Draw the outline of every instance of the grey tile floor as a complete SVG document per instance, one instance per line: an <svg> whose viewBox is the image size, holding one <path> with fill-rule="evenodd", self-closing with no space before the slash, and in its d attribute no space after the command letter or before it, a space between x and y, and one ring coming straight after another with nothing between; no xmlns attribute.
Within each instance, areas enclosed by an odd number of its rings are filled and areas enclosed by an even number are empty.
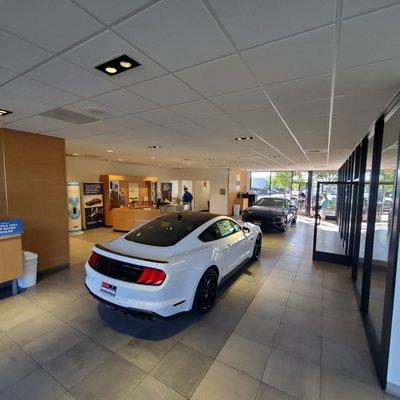
<svg viewBox="0 0 400 400"><path fill-rule="evenodd" d="M379 387L354 297L348 269L332 264L311 262L312 227L300 221L285 234L265 233L261 258L258 262L247 265L239 275L221 289L217 305L211 313L201 317L189 313L171 320L144 321L104 308L85 291L83 264L93 244L118 236L107 228L71 237L71 268L45 276L37 286L11 298L0 300L0 400L11 400L75 400L201 399L212 400L280 399L329 400L345 399L380 400L386 399Z"/></svg>

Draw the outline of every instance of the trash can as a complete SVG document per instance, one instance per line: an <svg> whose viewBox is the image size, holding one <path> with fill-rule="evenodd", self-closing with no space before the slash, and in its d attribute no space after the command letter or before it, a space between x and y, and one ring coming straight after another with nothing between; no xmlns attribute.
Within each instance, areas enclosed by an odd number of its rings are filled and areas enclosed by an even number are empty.
<svg viewBox="0 0 400 400"><path fill-rule="evenodd" d="M18 286L22 288L27 288L35 285L37 280L37 269L38 255L32 252L27 251L23 251L24 259L24 272L23 276L18 278Z"/></svg>
<svg viewBox="0 0 400 400"><path fill-rule="evenodd" d="M240 216L240 205L238 204L234 204L233 209L233 215L236 216Z"/></svg>

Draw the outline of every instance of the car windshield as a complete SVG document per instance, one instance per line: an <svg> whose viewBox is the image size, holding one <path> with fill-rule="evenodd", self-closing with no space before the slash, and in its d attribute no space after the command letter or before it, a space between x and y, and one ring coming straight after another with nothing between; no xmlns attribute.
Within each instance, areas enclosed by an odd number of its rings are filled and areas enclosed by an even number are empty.
<svg viewBox="0 0 400 400"><path fill-rule="evenodd" d="M276 198L262 198L258 200L255 203L256 206L270 207L281 208L285 206L285 201L284 199Z"/></svg>
<svg viewBox="0 0 400 400"><path fill-rule="evenodd" d="M165 218L157 218L145 224L129 233L125 236L125 239L132 242L153 246L164 247L173 246L193 231L197 227L185 221L173 220L169 220Z"/></svg>

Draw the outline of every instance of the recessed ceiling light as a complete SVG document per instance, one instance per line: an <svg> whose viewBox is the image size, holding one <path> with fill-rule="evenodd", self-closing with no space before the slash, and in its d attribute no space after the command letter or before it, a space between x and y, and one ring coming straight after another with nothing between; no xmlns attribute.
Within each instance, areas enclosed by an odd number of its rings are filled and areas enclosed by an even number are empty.
<svg viewBox="0 0 400 400"><path fill-rule="evenodd" d="M128 61L121 61L120 64L123 68L131 68L132 64Z"/></svg>
<svg viewBox="0 0 400 400"><path fill-rule="evenodd" d="M4 109L0 109L0 116L4 116L12 113L13 112Z"/></svg>
<svg viewBox="0 0 400 400"><path fill-rule="evenodd" d="M110 67L106 67L105 70L107 73L112 75L117 73L117 69L114 67L108 66Z"/></svg>
<svg viewBox="0 0 400 400"><path fill-rule="evenodd" d="M121 161L120 162L124 160L122 158L118 158L117 161Z"/></svg>
<svg viewBox="0 0 400 400"><path fill-rule="evenodd" d="M72 153L73 156L79 156L79 153Z"/></svg>
<svg viewBox="0 0 400 400"><path fill-rule="evenodd" d="M158 164L158 167L161 167L162 165L163 164Z"/></svg>
<svg viewBox="0 0 400 400"><path fill-rule="evenodd" d="M151 156L150 159L153 160L156 158L153 156Z"/></svg>
<svg viewBox="0 0 400 400"><path fill-rule="evenodd" d="M203 160L208 161L215 161L215 158L206 158Z"/></svg>
<svg viewBox="0 0 400 400"><path fill-rule="evenodd" d="M115 152L111 149L107 149L106 152L111 153Z"/></svg>
<svg viewBox="0 0 400 400"><path fill-rule="evenodd" d="M248 137L238 137L234 139L237 141L247 140L251 140L254 138L250 136Z"/></svg>
<svg viewBox="0 0 400 400"><path fill-rule="evenodd" d="M151 145L147 147L153 149L159 149L163 147L159 145Z"/></svg>
<svg viewBox="0 0 400 400"><path fill-rule="evenodd" d="M137 67L141 65L141 64L133 59L126 55L123 55L114 59L113 59L95 67L97 69L111 76L124 72Z"/></svg>

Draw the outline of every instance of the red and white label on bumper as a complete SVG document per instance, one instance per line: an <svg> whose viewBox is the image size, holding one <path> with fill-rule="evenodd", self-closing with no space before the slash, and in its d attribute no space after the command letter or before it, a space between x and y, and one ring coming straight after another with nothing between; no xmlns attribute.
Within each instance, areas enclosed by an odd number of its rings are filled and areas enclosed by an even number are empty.
<svg viewBox="0 0 400 400"><path fill-rule="evenodd" d="M116 293L117 287L106 282L102 282L102 284L100 290L102 292L113 297L115 297Z"/></svg>

